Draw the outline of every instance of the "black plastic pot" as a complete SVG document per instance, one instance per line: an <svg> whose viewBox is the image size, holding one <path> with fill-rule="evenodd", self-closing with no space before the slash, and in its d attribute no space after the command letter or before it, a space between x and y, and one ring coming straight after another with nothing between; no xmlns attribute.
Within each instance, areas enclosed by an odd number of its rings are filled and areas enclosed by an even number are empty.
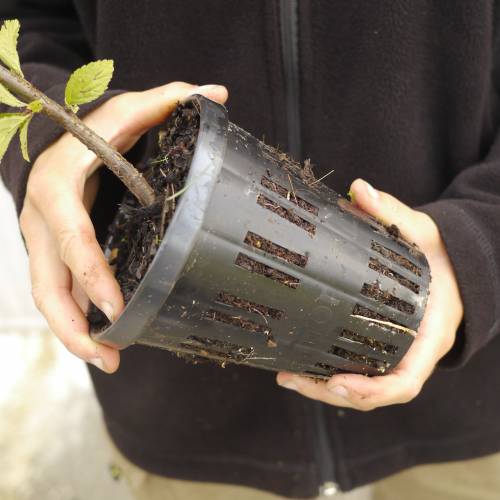
<svg viewBox="0 0 500 500"><path fill-rule="evenodd" d="M273 370L286 370L325 378L339 370L375 374L394 367L409 348L424 312L430 279L428 264L422 253L399 238L396 230L388 230L321 183L311 183L300 178L299 166L230 122L225 108L201 96L194 96L194 100L200 112L200 130L185 190L154 260L121 317L106 330L95 336L98 340L121 348L136 343Z"/></svg>

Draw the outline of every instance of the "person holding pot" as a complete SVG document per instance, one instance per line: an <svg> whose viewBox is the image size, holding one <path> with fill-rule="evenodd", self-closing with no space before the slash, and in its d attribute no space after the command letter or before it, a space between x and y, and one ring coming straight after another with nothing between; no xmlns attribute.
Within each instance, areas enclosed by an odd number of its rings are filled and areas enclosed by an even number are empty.
<svg viewBox="0 0 500 500"><path fill-rule="evenodd" d="M16 148L11 148L2 163L2 177L14 197L29 254L34 300L56 335L70 351L88 363L107 428L137 498L239 498L316 497L359 498L368 491L343 492L372 483L374 499L487 499L500 490L500 402L498 395L500 340L500 144L498 7L494 1L345 2L335 1L148 2L35 0L18 4L11 16L21 19L20 55L26 77L59 102L71 70L95 58L112 58L117 66L112 89L90 106L83 106L80 113L87 125L132 159L147 157L156 127L164 121L179 101L196 92L224 104L230 95L231 121L292 153L297 160L313 157L318 177L336 167L326 181L338 191L350 191L357 206L386 224L396 224L405 238L418 244L429 260L432 278L428 307L415 342L398 367L387 375L369 378L353 374L338 374L323 384L287 373L273 374L243 367L192 366L164 351L135 346L121 352L91 340L85 315L89 300L114 321L124 308L122 295L99 246L123 192L122 187L81 143L41 117L35 117L30 127L32 166L23 161ZM319 428L313 401L321 401L324 418Z"/></svg>

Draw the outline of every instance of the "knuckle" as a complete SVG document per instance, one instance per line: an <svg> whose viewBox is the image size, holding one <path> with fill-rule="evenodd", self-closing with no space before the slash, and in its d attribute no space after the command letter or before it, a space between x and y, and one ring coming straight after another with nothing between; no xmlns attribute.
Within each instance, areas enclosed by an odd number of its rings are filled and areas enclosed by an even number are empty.
<svg viewBox="0 0 500 500"><path fill-rule="evenodd" d="M78 249L83 246L87 246L91 244L95 238L95 230L86 226L73 228L71 227L67 227L60 229L57 235L57 239L59 243L59 250L61 259L65 262L68 263L72 256L79 253Z"/></svg>
<svg viewBox="0 0 500 500"><path fill-rule="evenodd" d="M180 91L193 87L193 85L189 83L182 81L174 81L167 84L168 88L175 91Z"/></svg>
<svg viewBox="0 0 500 500"><path fill-rule="evenodd" d="M26 199L30 201L34 207L40 208L44 206L49 198L50 199L54 200L59 196L59 192L61 185L64 181L63 177L58 173L56 167L50 166L50 168L34 168L29 177L26 189Z"/></svg>
<svg viewBox="0 0 500 500"><path fill-rule="evenodd" d="M138 94L137 92L127 92L114 97L103 104L103 107L109 108L110 113L119 116L121 120L125 119L132 115L130 101L132 97Z"/></svg>
<svg viewBox="0 0 500 500"><path fill-rule="evenodd" d="M73 250L78 244L79 237L77 231L70 229L63 229L59 231L58 237L60 256L63 261L67 262L71 255Z"/></svg>
<svg viewBox="0 0 500 500"><path fill-rule="evenodd" d="M43 177L33 170L29 177L26 189L26 198L32 200L36 200L40 195L42 188L43 184Z"/></svg>

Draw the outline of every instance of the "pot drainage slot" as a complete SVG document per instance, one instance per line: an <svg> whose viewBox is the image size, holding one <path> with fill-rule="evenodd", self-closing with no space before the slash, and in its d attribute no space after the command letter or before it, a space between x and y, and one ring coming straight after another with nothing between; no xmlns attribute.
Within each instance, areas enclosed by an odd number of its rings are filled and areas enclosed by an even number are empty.
<svg viewBox="0 0 500 500"><path fill-rule="evenodd" d="M267 340L268 347L276 347L276 343L271 333L271 330L269 326L260 324L239 316L232 316L213 309L212 309L204 313L203 317L208 320L215 321L241 328L248 331L263 334Z"/></svg>
<svg viewBox="0 0 500 500"><path fill-rule="evenodd" d="M407 314L413 314L415 311L415 306L393 295L388 292L381 289L379 284L376 282L372 284L364 283L361 290L361 294L369 298L371 298L388 306Z"/></svg>
<svg viewBox="0 0 500 500"><path fill-rule="evenodd" d="M257 261L246 255L241 253L239 253L236 259L235 264L253 273L259 274L285 285L291 288L296 289L300 283L299 279L287 274L272 267Z"/></svg>
<svg viewBox="0 0 500 500"><path fill-rule="evenodd" d="M263 237L252 232L248 232L243 242L255 248L262 250L267 253L271 254L288 262L296 265L300 267L305 267L307 263L308 258L305 256L287 249L264 238Z"/></svg>
<svg viewBox="0 0 500 500"><path fill-rule="evenodd" d="M279 320L284 317L284 312L280 310L261 304L256 303L236 296L223 291L216 297L216 302L228 305L245 311L257 313L264 317L268 317Z"/></svg>
<svg viewBox="0 0 500 500"><path fill-rule="evenodd" d="M373 319L390 323L401 326L406 328L404 325L388 317L359 304L356 304L352 312L352 316L360 316L366 318ZM398 334L402 332L398 328L392 327L389 325L380 325L383 329L387 329L393 333Z"/></svg>
<svg viewBox="0 0 500 500"><path fill-rule="evenodd" d="M291 191L278 184L267 177L263 176L261 180L261 185L285 198L304 210L317 216L319 212L318 208L305 200L297 196L291 185Z"/></svg>
<svg viewBox="0 0 500 500"><path fill-rule="evenodd" d="M383 354L390 354L395 355L398 350L398 346L379 341L370 337L363 336L349 330L343 329L341 333L340 337L356 343L365 345Z"/></svg>
<svg viewBox="0 0 500 500"><path fill-rule="evenodd" d="M355 352L347 350L337 346L332 346L328 352L332 354L345 359L351 361L359 363L375 368L380 371L384 371L390 367L390 363L372 358L365 355L355 353Z"/></svg>
<svg viewBox="0 0 500 500"><path fill-rule="evenodd" d="M378 259L370 258L369 263L369 267L375 271L383 275L396 281L413 292L419 294L420 286L404 277L400 274L392 270L388 267L381 263Z"/></svg>
<svg viewBox="0 0 500 500"><path fill-rule="evenodd" d="M408 259L394 251L385 247L377 242L372 240L371 245L372 250L377 252L384 257L392 261L410 271L416 275L420 277L422 273L421 269L416 265L414 264Z"/></svg>
<svg viewBox="0 0 500 500"><path fill-rule="evenodd" d="M321 369L326 371L328 376L332 376L339 373L347 373L345 371L325 363L317 362L314 366ZM314 374L316 373L313 371L309 371L305 373ZM320 375L325 376L325 373Z"/></svg>
<svg viewBox="0 0 500 500"><path fill-rule="evenodd" d="M253 349L249 347L239 346L235 344L225 342L214 339L202 338L192 336L187 339L197 344L183 342L178 346L198 355L205 357L213 357L222 358L226 360L232 360L238 362L243 362L250 356L253 354Z"/></svg>
<svg viewBox="0 0 500 500"><path fill-rule="evenodd" d="M288 209L284 207L273 201L261 194L257 197L257 203L264 208L272 212L294 224L299 227L303 229L312 235L314 235L316 231L316 226L297 215L292 209Z"/></svg>

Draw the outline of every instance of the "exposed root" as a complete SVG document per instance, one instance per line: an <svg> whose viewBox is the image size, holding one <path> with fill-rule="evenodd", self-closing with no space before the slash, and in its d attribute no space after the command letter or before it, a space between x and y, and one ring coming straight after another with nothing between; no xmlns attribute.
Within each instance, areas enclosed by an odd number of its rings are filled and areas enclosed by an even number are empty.
<svg viewBox="0 0 500 500"><path fill-rule="evenodd" d="M349 316L356 318L366 321L375 323L390 327L390 328L394 328L401 331L409 334L416 338L417 332L414 330L397 324L392 322L380 320L359 315L352 314Z"/></svg>

